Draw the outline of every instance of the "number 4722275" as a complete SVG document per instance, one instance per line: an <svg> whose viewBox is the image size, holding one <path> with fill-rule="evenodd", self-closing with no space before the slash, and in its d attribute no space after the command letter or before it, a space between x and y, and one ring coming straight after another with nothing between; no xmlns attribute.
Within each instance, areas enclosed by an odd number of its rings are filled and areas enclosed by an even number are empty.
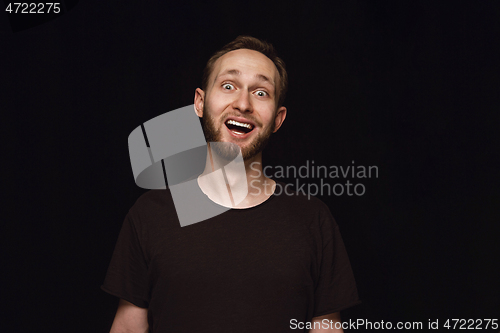
<svg viewBox="0 0 500 333"><path fill-rule="evenodd" d="M13 13L36 14L36 13L40 14L47 13L60 13L61 9L60 7L60 3L9 3L6 8L6 12Z"/></svg>
<svg viewBox="0 0 500 333"><path fill-rule="evenodd" d="M475 319L477 320L471 319L467 320L465 319L449 319L445 321L444 327L448 329L498 329L499 325L498 323L498 319Z"/></svg>

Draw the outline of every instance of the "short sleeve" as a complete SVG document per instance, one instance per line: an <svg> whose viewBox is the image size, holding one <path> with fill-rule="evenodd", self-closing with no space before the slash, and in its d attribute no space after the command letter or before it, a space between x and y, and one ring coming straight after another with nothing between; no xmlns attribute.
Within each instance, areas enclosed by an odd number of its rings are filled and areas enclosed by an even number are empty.
<svg viewBox="0 0 500 333"><path fill-rule="evenodd" d="M320 273L317 285L315 291L315 308L313 317L316 317L340 311L360 303L354 277L348 256L338 227L326 205L325 208L321 213L322 248L320 262Z"/></svg>
<svg viewBox="0 0 500 333"><path fill-rule="evenodd" d="M137 231L129 212L126 218L120 232L104 282L101 289L110 294L123 299L142 308L148 308L149 303L148 290L148 266L144 256Z"/></svg>

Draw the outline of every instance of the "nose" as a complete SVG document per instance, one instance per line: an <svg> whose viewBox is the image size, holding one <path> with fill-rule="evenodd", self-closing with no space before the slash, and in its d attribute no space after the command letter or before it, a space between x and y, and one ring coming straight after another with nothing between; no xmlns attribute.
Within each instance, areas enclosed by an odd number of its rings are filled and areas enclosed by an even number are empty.
<svg viewBox="0 0 500 333"><path fill-rule="evenodd" d="M250 97L249 96L250 93L246 91L241 91L236 97L234 101L233 102L233 108L238 110L242 113L251 113L253 112L253 108Z"/></svg>

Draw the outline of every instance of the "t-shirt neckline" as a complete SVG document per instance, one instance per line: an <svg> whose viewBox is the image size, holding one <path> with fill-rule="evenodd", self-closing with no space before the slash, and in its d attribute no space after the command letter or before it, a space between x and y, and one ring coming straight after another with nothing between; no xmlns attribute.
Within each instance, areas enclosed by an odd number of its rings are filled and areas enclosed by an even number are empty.
<svg viewBox="0 0 500 333"><path fill-rule="evenodd" d="M266 204L272 200L273 200L276 195L276 190L277 186L279 186L277 181L271 178L268 178L274 181L275 181L276 185L274 190L272 194L265 200L256 205L250 207L244 208L234 208L221 205L217 203L212 200L203 192L199 186L197 182L197 186L201 192L210 203L218 207L222 207L226 209L228 210L226 211L247 211L259 208Z"/></svg>

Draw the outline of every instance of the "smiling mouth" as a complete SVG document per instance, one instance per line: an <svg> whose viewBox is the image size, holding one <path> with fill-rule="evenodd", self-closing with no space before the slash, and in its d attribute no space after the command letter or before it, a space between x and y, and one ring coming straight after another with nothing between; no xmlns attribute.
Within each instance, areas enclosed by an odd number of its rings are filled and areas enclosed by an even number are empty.
<svg viewBox="0 0 500 333"><path fill-rule="evenodd" d="M232 132L238 135L242 135L250 133L254 128L253 124L248 123L240 122L230 119L225 122L226 127Z"/></svg>

